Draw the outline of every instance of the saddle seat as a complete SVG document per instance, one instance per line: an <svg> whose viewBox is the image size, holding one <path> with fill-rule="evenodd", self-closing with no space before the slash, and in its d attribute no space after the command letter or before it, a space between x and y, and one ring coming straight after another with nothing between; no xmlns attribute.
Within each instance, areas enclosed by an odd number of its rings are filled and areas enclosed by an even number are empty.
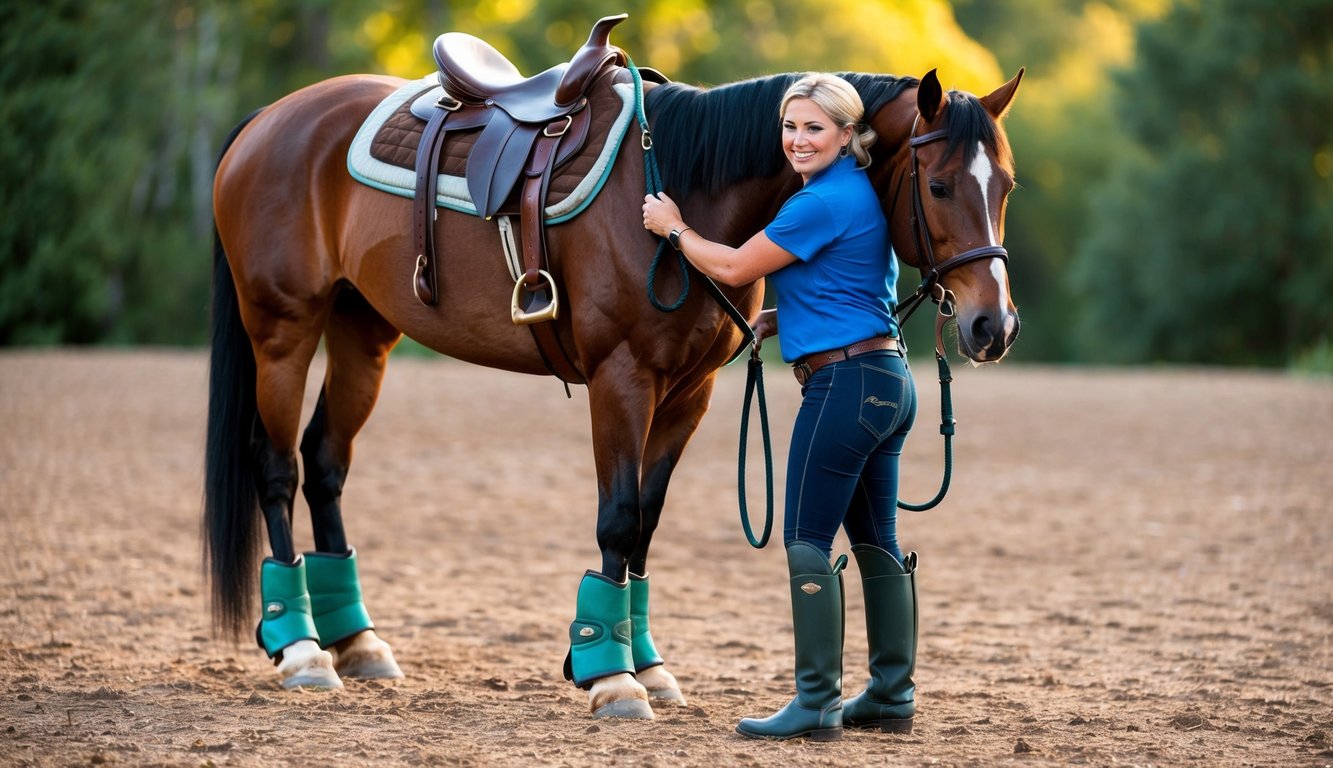
<svg viewBox="0 0 1333 768"><path fill-rule="evenodd" d="M521 123L545 123L575 111L598 73L611 64L623 66L627 58L620 48L609 44L611 29L627 18L626 13L602 18L594 26L587 41L569 62L560 64L528 79L501 53L483 40L465 33L451 32L440 35L434 46L434 55L440 71L440 81L446 93L466 105L496 106Z"/></svg>

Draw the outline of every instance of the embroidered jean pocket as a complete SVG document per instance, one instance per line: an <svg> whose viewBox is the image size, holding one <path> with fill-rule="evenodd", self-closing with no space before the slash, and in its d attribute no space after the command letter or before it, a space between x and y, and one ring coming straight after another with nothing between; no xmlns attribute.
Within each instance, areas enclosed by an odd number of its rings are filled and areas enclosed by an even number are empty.
<svg viewBox="0 0 1333 768"><path fill-rule="evenodd" d="M860 424L876 439L881 440L896 431L905 417L905 400L906 380L902 375L868 364L861 364L862 383L859 416Z"/></svg>

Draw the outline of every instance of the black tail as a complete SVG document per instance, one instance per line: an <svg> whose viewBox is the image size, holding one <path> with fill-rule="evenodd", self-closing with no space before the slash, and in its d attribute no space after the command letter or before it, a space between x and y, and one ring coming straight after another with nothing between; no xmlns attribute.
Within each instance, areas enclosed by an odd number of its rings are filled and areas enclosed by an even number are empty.
<svg viewBox="0 0 1333 768"><path fill-rule="evenodd" d="M234 281L220 238L215 228L208 417L207 424L204 511L205 563L211 587L214 628L224 634L236 638L254 622L251 614L256 578L256 560L262 534L251 444L251 437L257 417L256 394L256 365L249 337L242 323ZM259 112L254 112L234 128L223 143L223 156L241 131Z"/></svg>

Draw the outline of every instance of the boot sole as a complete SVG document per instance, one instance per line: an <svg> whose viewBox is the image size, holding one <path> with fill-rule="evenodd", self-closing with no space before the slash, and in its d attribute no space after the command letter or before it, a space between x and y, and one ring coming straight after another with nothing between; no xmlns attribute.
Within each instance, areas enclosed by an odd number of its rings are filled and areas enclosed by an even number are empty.
<svg viewBox="0 0 1333 768"><path fill-rule="evenodd" d="M769 734L757 733L743 730L738 726L736 730L738 734L748 738L781 741L804 738L819 742L828 742L840 740L843 735L843 728L837 728L819 729L807 732L792 734Z"/></svg>
<svg viewBox="0 0 1333 768"><path fill-rule="evenodd" d="M844 722L844 727L860 730L878 730L885 733L911 734L913 729L913 718L904 718L902 719L892 719L876 720L853 723Z"/></svg>

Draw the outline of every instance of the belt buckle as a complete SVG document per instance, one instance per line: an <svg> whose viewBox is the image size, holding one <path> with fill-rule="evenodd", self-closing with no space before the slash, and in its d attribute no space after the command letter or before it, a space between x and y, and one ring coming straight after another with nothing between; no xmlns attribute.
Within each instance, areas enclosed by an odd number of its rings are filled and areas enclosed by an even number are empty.
<svg viewBox="0 0 1333 768"><path fill-rule="evenodd" d="M807 362L801 362L793 365L793 371L796 379L799 385L804 386L812 375L813 372Z"/></svg>

